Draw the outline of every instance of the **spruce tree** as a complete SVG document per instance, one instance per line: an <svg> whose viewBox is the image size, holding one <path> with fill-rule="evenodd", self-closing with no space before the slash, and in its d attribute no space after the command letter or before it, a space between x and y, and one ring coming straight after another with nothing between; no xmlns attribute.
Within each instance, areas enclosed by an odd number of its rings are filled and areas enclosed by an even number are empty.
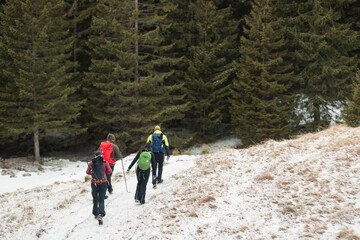
<svg viewBox="0 0 360 240"><path fill-rule="evenodd" d="M241 39L240 52L241 56L239 60L234 66L238 79L235 80L232 92L231 109L232 119L235 131L238 137L240 137L245 145L262 141L270 138L279 139L289 136L292 128L291 118L291 114L293 106L293 97L289 91L291 87L292 65L284 61L287 54L286 48L285 29L284 23L282 18L276 15L277 10L273 1L269 0L264 1L260 0L255 0L252 5L252 9L250 15L245 17L246 26L244 30L245 35Z"/></svg>
<svg viewBox="0 0 360 240"><path fill-rule="evenodd" d="M85 88L88 99L88 105L86 109L90 117L88 124L90 131L99 135L103 138L109 131L114 132L119 139L123 147L130 151L137 150L145 141L144 137L154 126L164 121L171 121L177 111L177 106L170 105L173 98L171 94L179 88L175 83L166 81L172 74L169 66L174 60L169 58L164 54L171 46L164 44L164 33L169 27L165 10L172 5L155 1L143 1L139 3L133 0L117 1L103 0L98 2L96 14L92 20L91 33L88 43L91 54L92 62L87 77L89 85Z"/></svg>
<svg viewBox="0 0 360 240"><path fill-rule="evenodd" d="M360 75L359 70L356 76L356 77L353 84L353 93L352 98L347 100L347 104L344 108L342 112L342 115L346 123L350 126L354 127L358 127L360 124Z"/></svg>
<svg viewBox="0 0 360 240"><path fill-rule="evenodd" d="M332 115L333 109L341 108L345 101L346 97L350 97L351 89L351 79L354 75L355 70L358 62L357 58L351 53L359 49L359 32L352 29L350 24L343 20L344 7L354 0L340 1L327 1L315 0L301 3L301 8L294 5L294 9L298 14L289 21L293 26L290 31L294 40L294 56L293 60L300 85L299 93L302 97L301 108L306 110L304 119L308 124L310 129L313 130L330 123L333 119ZM307 115L311 116L311 121L307 121Z"/></svg>
<svg viewBox="0 0 360 240"><path fill-rule="evenodd" d="M9 68L4 69L6 77L9 81L14 98L4 99L6 110L9 115L4 125L8 132L14 136L32 134L34 141L35 160L40 160L40 137L61 132L68 134L75 134L81 131L74 121L78 116L81 102L70 100L76 89L70 86L68 81L71 77L70 70L72 66L68 59L68 52L72 45L72 39L68 37L68 26L65 20L65 5L63 0L53 0L45 1L37 0L33 1L9 0L3 7L3 14L1 14L1 31L3 35L1 43L6 49L10 59Z"/></svg>
<svg viewBox="0 0 360 240"><path fill-rule="evenodd" d="M203 0L197 0L189 5L190 19L189 23L192 41L187 54L188 64L188 70L185 76L185 86L186 98L188 105L188 109L186 113L186 122L190 125L198 132L201 138L213 135L224 130L229 119L229 112L228 108L229 104L228 99L230 95L230 76L232 68L231 62L236 54L235 40L237 27L236 23L230 19L231 13L231 8L217 9L215 5L211 1Z"/></svg>

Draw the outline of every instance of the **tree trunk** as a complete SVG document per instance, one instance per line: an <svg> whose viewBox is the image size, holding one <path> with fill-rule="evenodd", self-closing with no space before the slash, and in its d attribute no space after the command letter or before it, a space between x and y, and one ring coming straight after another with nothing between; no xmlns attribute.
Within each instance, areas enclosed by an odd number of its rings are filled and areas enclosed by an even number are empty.
<svg viewBox="0 0 360 240"><path fill-rule="evenodd" d="M39 139L39 131L37 128L34 132L34 145L35 157L35 161L39 161L40 163L40 154Z"/></svg>
<svg viewBox="0 0 360 240"><path fill-rule="evenodd" d="M136 60L134 70L135 78L135 82L138 83L139 83L139 52L138 35L138 23L139 13L138 4L138 0L135 0L135 11L137 15L135 19L135 54ZM135 94L136 99L138 99L138 91L136 91Z"/></svg>
<svg viewBox="0 0 360 240"><path fill-rule="evenodd" d="M319 126L320 124L320 104L316 102L315 104L314 102L314 120L313 125L315 131Z"/></svg>

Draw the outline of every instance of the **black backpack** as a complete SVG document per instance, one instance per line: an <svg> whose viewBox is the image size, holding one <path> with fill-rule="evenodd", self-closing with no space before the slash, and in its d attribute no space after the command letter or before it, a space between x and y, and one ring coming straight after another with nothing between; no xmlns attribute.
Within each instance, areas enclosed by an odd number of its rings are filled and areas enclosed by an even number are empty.
<svg viewBox="0 0 360 240"><path fill-rule="evenodd" d="M104 175L104 169L103 164L104 160L102 156L98 156L92 160L92 178L95 185L100 185L103 183L107 182L107 178L105 173Z"/></svg>

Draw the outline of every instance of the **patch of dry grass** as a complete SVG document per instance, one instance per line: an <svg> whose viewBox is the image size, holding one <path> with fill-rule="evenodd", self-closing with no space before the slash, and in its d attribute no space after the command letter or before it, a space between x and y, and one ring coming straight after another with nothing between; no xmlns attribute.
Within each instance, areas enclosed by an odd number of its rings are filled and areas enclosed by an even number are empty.
<svg viewBox="0 0 360 240"><path fill-rule="evenodd" d="M274 178L270 173L266 172L264 173L263 173L259 175L254 179L257 181L274 180Z"/></svg>
<svg viewBox="0 0 360 240"><path fill-rule="evenodd" d="M37 238L41 238L39 237L43 236L41 235L47 231L43 228L41 228L37 231L36 236Z"/></svg>
<svg viewBox="0 0 360 240"><path fill-rule="evenodd" d="M360 237L354 234L354 231L346 227L344 228L343 228L341 232L338 234L337 239L354 240L360 240Z"/></svg>
<svg viewBox="0 0 360 240"><path fill-rule="evenodd" d="M202 198L200 198L199 202L202 203L206 203L211 201L215 201L216 200L215 197L211 196L206 196Z"/></svg>
<svg viewBox="0 0 360 240"><path fill-rule="evenodd" d="M190 212L188 216L191 217L198 217L197 213L195 211L191 211L193 212Z"/></svg>

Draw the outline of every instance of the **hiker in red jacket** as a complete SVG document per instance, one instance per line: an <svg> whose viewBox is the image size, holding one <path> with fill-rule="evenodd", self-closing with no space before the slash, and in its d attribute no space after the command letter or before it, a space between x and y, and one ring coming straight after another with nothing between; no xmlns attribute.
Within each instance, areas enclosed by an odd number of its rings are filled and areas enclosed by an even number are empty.
<svg viewBox="0 0 360 240"><path fill-rule="evenodd" d="M92 194L93 200L93 208L92 212L96 219L100 222L105 215L105 207L104 203L105 195L108 183L106 176L112 172L112 171L108 163L104 159L101 152L97 151L94 158L92 160L88 165L86 172L87 174L92 176L91 183Z"/></svg>
<svg viewBox="0 0 360 240"><path fill-rule="evenodd" d="M107 141L102 142L100 145L99 150L101 151L105 161L107 161L112 171L111 173L107 175L108 185L108 190L109 194L112 194L113 190L111 179L112 174L114 171L115 164L117 160L122 159L122 155L120 151L118 146L115 143L116 139L114 135L110 133L107 136ZM107 196L104 197L107 198Z"/></svg>

